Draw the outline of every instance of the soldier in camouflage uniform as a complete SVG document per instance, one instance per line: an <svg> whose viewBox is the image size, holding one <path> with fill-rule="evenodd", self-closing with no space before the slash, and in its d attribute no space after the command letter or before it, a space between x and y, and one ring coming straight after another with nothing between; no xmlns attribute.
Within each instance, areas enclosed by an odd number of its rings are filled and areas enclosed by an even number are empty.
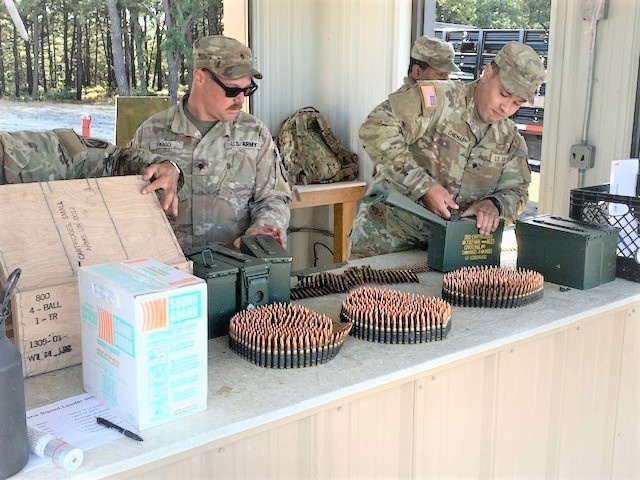
<svg viewBox="0 0 640 480"><path fill-rule="evenodd" d="M162 154L176 161L184 174L185 183L179 194L180 203L178 217L170 219L182 248L188 249L213 243L239 246L239 237L245 234L269 234L285 246L290 214L288 204L291 198L291 192L280 155L269 131L263 123L255 117L240 110L246 97L254 93L258 86L252 80L263 76L254 68L251 50L236 40L219 35L200 38L195 42L193 50L193 83L190 92L176 106L154 115L139 127L130 144Z"/></svg>
<svg viewBox="0 0 640 480"><path fill-rule="evenodd" d="M442 40L426 36L422 36L415 41L411 49L409 65L407 75L404 80L404 86L410 86L421 80L448 80L450 73L459 72L460 70L454 63L455 52L451 44Z"/></svg>
<svg viewBox="0 0 640 480"><path fill-rule="evenodd" d="M529 47L519 42L508 42L485 69L480 79L470 84L454 81L420 81L412 86L393 93L368 116L359 133L363 145L377 169L368 191L396 190L445 219L449 219L453 210L462 209L462 217L475 216L480 234L487 234L495 230L502 216L508 223L514 221L526 205L530 180L526 143L510 118L525 101L533 102L534 95L546 76L541 58ZM353 223L351 257L356 258L427 246L430 224L399 209L364 199Z"/></svg>
<svg viewBox="0 0 640 480"><path fill-rule="evenodd" d="M144 180L151 180L151 183L142 189L143 195L161 189L165 192L162 202L164 210L175 215L178 207L177 193L182 179L179 170L169 159L153 153L133 148L122 148L98 139L80 137L71 129L55 129L47 131L32 131L0 132L0 185L5 184L72 179L119 175L142 174Z"/></svg>

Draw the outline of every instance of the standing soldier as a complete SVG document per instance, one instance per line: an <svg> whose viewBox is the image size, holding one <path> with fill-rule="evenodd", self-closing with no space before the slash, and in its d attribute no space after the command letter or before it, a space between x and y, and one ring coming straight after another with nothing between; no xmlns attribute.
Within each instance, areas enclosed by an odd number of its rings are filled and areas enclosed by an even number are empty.
<svg viewBox="0 0 640 480"><path fill-rule="evenodd" d="M412 85L421 80L448 80L451 73L458 72L461 70L454 64L455 52L451 44L442 40L426 36L422 36L415 41L412 47L410 55L410 60L407 76L404 80L404 85Z"/></svg>

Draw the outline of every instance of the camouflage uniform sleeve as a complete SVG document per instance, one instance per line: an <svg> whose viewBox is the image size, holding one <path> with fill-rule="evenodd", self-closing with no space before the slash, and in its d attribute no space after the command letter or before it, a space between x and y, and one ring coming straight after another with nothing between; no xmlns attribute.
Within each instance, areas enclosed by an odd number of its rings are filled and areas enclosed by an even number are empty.
<svg viewBox="0 0 640 480"><path fill-rule="evenodd" d="M290 218L289 202L291 201L291 190L287 180L285 168L276 145L266 127L261 132L261 136L264 140L263 145L257 156L256 165L256 175L253 199L250 203L251 223L245 233L250 234L261 226L268 225L274 226L286 232Z"/></svg>
<svg viewBox="0 0 640 480"><path fill-rule="evenodd" d="M411 144L418 140L431 125L436 117L437 109L423 109L422 97L419 84L408 88L402 89L390 95L389 99L378 106L371 112L359 130L359 136L365 150L376 167L376 183L385 184L416 201L436 182L415 160L409 148Z"/></svg>
<svg viewBox="0 0 640 480"><path fill-rule="evenodd" d="M130 147L118 147L108 142L91 138L83 138L76 136L76 142L72 139L61 139L72 158L70 178L80 178L129 175L140 174L145 167L154 163L161 163L169 161L167 157L142 149ZM184 178L181 171L178 183L178 190L184 184Z"/></svg>
<svg viewBox="0 0 640 480"><path fill-rule="evenodd" d="M531 174L527 159L527 147L524 138L517 132L509 152L509 158L504 167L494 191L495 192L488 196L497 198L502 208L502 217L509 223L515 222L518 216L525 208L528 200L528 190L531 179Z"/></svg>
<svg viewBox="0 0 640 480"><path fill-rule="evenodd" d="M68 179L70 159L60 144L55 134L51 131L36 132L32 131L19 131L15 132L0 132L0 184L61 180Z"/></svg>

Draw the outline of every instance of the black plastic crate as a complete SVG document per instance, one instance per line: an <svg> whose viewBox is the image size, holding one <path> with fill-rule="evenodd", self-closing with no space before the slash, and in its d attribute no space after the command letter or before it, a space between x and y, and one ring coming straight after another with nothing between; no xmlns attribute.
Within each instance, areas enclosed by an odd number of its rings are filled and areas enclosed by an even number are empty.
<svg viewBox="0 0 640 480"><path fill-rule="evenodd" d="M606 225L610 225L620 228L617 250L616 276L633 281L640 282L640 198L613 194L609 194L609 184L572 189L570 195L570 217L577 220ZM611 206L616 206L620 211L615 214L611 213Z"/></svg>

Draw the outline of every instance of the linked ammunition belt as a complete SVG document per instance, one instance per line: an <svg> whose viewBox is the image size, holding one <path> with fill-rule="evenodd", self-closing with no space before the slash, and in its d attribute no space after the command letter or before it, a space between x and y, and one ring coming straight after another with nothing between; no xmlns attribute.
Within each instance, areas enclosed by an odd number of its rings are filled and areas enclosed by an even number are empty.
<svg viewBox="0 0 640 480"><path fill-rule="evenodd" d="M369 283L382 284L405 283L415 283L419 282L417 274L430 270L426 262L407 266L383 269L374 269L369 266L355 267L349 267L344 272L337 274L329 272L323 272L311 275L297 275L297 284L291 288L291 299L294 300L338 293L346 293L356 287Z"/></svg>
<svg viewBox="0 0 640 480"><path fill-rule="evenodd" d="M341 320L352 323L351 335L363 340L382 343L401 344L412 344L443 340L451 328L451 305L440 298L369 287L361 287L350 292L342 305L340 316Z"/></svg>
<svg viewBox="0 0 640 480"><path fill-rule="evenodd" d="M442 298L448 301L454 306L473 307L511 308L522 306L540 299L543 295L544 278L541 274L532 270L483 266L469 266L445 274L443 279Z"/></svg>
<svg viewBox="0 0 640 480"><path fill-rule="evenodd" d="M229 328L229 343L232 350L249 361L259 366L274 368L298 368L312 366L328 362L338 353L351 328L351 323L334 322L325 315L312 311L303 306L289 303L274 303L238 312L231 318Z"/></svg>

